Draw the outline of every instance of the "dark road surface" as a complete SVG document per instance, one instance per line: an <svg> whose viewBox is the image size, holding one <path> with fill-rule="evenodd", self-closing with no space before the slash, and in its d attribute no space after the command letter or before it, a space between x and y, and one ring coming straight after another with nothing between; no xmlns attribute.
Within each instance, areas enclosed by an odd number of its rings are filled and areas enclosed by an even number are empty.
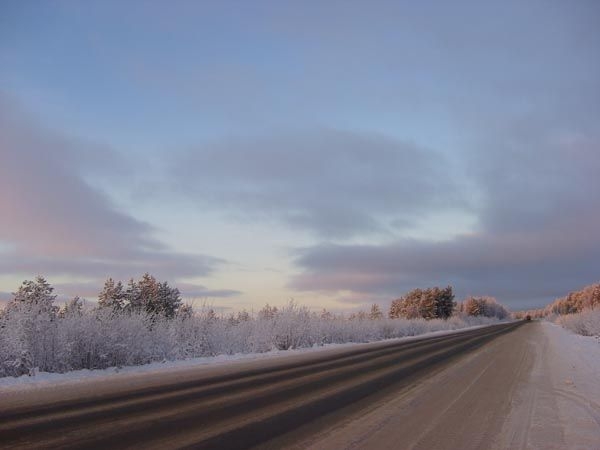
<svg viewBox="0 0 600 450"><path fill-rule="evenodd" d="M498 384L511 374L510 367L489 368L497 359L492 354L476 357L487 344L503 341L497 351L510 363L512 349L518 348L519 336L536 326L519 322L474 329L450 335L402 342L384 342L340 350L309 353L293 358L274 359L239 365L235 370L225 367L187 373L179 378L171 376L147 381L140 377L126 385L114 386L105 381L85 390L46 392L26 397L0 398L0 448L220 448L245 448L255 446L266 448L434 448L436 423L418 419L419 409L441 411L445 408L461 408L482 415L482 434L463 448L487 448L485 442L501 424L501 418L494 417L494 404L486 406L478 403L490 388L490 380L478 386L475 372L498 378ZM407 400L414 407L413 422L405 418L394 425L389 417L400 414L406 406L398 402L393 412L385 403L392 399L397 402L446 368L468 360L466 371L457 387L455 378L444 387L443 378L435 387L441 391L428 401L427 392ZM457 426L449 422L438 426L438 431L450 427L458 434ZM449 437L449 445L461 445L461 436Z"/></svg>

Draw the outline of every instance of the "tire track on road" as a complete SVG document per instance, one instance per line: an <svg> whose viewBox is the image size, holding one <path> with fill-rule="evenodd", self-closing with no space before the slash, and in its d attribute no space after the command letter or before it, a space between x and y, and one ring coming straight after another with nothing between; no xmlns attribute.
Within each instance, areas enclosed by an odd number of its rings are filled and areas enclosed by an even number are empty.
<svg viewBox="0 0 600 450"><path fill-rule="evenodd" d="M373 395L389 386L415 376L425 375L427 371L518 327L519 322L470 330L452 335L405 342L374 344L372 348L348 351L332 358L318 354L309 362L275 364L270 367L230 374L223 377L200 377L195 381L134 391L124 394L44 405L37 409L19 409L0 413L0 442L8 448L122 448L160 443L163 448L189 446L196 448L243 448L263 442L331 412Z"/></svg>

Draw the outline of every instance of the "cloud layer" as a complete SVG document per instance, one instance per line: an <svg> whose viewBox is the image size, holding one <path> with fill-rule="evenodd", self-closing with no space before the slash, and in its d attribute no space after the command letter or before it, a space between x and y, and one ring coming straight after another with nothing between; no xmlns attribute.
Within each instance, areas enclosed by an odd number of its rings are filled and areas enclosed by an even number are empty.
<svg viewBox="0 0 600 450"><path fill-rule="evenodd" d="M322 129L293 133L284 133L266 138L233 139L194 148L182 156L175 168L180 191L199 206L215 208L227 214L263 219L270 218L278 220L289 226L312 231L318 236L337 239L363 234L388 232L394 228L412 226L417 220L428 216L431 210L442 212L465 209L469 207L462 194L464 188L448 170L449 164L443 156L431 150L376 134Z"/></svg>
<svg viewBox="0 0 600 450"><path fill-rule="evenodd" d="M296 263L303 271L289 282L291 287L300 290L312 290L332 293L346 291L367 294L373 292L393 297L419 286L453 284L460 295L475 294L490 294L515 305L541 305L571 289L597 280L600 276L600 177L600 137L596 128L573 123L568 119L569 113L565 110L565 120L543 128L530 120L497 130L481 137L472 153L465 155L465 163L481 200L476 211L479 222L479 231L443 242L398 240L388 245L340 245L322 244L303 249L296 253Z"/></svg>
<svg viewBox="0 0 600 450"><path fill-rule="evenodd" d="M211 245L260 273L258 259L283 268L283 278L291 260L282 258L282 245L293 248L290 287L305 291L319 291L353 305L374 295L389 299L417 286L451 283L462 293L491 294L518 304L539 304L598 278L600 212L600 51L599 2L507 1L498 4L464 1L432 5L402 2L267 2L230 5L224 2L171 5L97 3L85 8L68 3L8 7L0 41L0 83L47 124L111 143L107 147L48 130L20 112L17 104L0 95L0 271L11 276L41 272L67 278L136 276L147 270L170 280L209 275L226 262L208 255L174 252L155 237L160 233L176 247L200 246L207 235ZM136 213L115 206L119 193L135 197ZM251 246L245 245L249 220L257 231ZM250 284L264 290L280 287L284 280L265 286L254 278ZM199 285L189 290L201 295L212 290ZM212 293L228 296L232 289ZM151 224L136 216L141 211Z"/></svg>
<svg viewBox="0 0 600 450"><path fill-rule="evenodd" d="M206 276L226 261L205 255L172 252L153 236L152 226L116 209L106 195L86 182L86 173L91 176L101 170L118 174L121 170L118 155L110 150L47 130L19 110L19 105L6 96L0 96L0 209L2 216L0 223L0 238L3 249L0 253L0 272L5 275L30 277L36 274L102 279L110 276L123 279L149 272L160 278L172 280L178 278Z"/></svg>
<svg viewBox="0 0 600 450"><path fill-rule="evenodd" d="M454 285L459 296L491 294L510 304L545 304L547 300L564 293L566 286L576 287L590 282L598 277L598 259L600 255L600 243L565 237L563 231L536 236L524 234L497 236L483 235L467 236L442 243L435 243L419 241L402 241L389 245L358 246L346 245L321 245L308 248L299 252L296 262L304 271L292 279L290 285L293 289L334 293L344 291L350 291L368 298L372 294L392 298L398 296L415 287L424 287L432 285Z"/></svg>

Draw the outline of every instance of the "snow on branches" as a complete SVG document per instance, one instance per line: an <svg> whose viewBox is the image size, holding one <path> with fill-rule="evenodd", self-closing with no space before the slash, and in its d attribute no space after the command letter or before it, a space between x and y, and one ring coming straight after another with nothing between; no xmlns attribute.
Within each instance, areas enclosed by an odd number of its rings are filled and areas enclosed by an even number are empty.
<svg viewBox="0 0 600 450"><path fill-rule="evenodd" d="M452 330L472 325L494 323L497 319L469 316L459 313L445 319L436 318L428 319L384 318L379 305L372 305L369 312L359 312L346 316L325 311L315 312L292 301L281 307L267 305L256 314L246 311L220 315L207 305L194 310L188 305L182 305L179 291L146 274L138 282L131 280L126 287L111 279L107 280L96 304L91 305L76 297L60 308L54 304L56 297L50 284L42 277L24 282L5 309L0 311L0 376L34 375L36 371L63 372L80 369L97 369L146 364L152 362L228 354L253 353L311 347L334 343L365 342L415 335L433 331ZM446 317L444 307L448 308L452 300L451 290L433 291L448 303L436 305L439 317Z"/></svg>

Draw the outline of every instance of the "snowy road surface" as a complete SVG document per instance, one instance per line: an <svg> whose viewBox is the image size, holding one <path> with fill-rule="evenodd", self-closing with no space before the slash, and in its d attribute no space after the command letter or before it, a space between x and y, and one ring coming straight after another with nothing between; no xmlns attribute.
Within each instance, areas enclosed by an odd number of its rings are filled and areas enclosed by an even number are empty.
<svg viewBox="0 0 600 450"><path fill-rule="evenodd" d="M470 330L452 335L402 342L388 342L302 354L292 357L176 372L159 377L133 378L116 383L104 380L93 385L82 384L0 395L0 447L13 448L243 448L247 447L336 449L341 448L457 449L487 448L599 448L599 409L596 401L578 393L573 377L557 392L557 372L546 373L548 363L562 356L549 353L557 348L548 344L552 330L551 325L514 323ZM577 412L577 422L567 416Z"/></svg>

